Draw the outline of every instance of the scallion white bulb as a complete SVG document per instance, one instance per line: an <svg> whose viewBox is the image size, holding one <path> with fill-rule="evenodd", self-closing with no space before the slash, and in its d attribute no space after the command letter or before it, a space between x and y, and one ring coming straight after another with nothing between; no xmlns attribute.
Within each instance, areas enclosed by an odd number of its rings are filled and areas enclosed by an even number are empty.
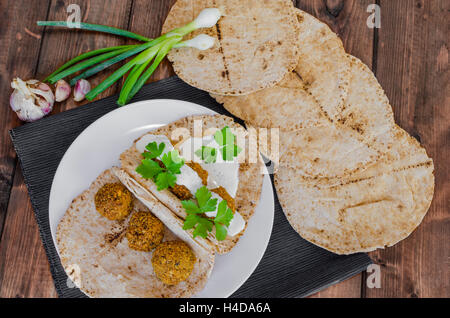
<svg viewBox="0 0 450 318"><path fill-rule="evenodd" d="M200 50L205 50L209 49L214 46L215 42L215 38L205 34L201 34L192 39L182 42L175 47L191 47L196 48Z"/></svg>
<svg viewBox="0 0 450 318"><path fill-rule="evenodd" d="M203 10L202 10L195 20L194 21L196 28L209 28L214 26L218 22L222 15L219 9L215 8L208 8Z"/></svg>

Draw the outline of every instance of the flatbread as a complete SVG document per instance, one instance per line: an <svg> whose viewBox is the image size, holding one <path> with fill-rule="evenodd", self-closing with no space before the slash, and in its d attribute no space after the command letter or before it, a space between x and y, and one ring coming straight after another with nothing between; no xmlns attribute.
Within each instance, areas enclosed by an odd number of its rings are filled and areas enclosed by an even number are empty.
<svg viewBox="0 0 450 318"><path fill-rule="evenodd" d="M386 158L364 171L341 178L312 180L304 178L296 169L281 167L275 177L275 186L284 212L293 228L305 239L332 252L339 254L350 254L360 252L367 252L393 245L409 236L421 222L431 204L434 188L433 162L418 142L398 127L395 142Z"/></svg>
<svg viewBox="0 0 450 318"><path fill-rule="evenodd" d="M118 167L104 172L92 183L90 187L79 196L75 198L57 227L57 244L63 267L76 285L86 294L93 297L189 297L200 291L205 285L214 265L214 253L205 249L191 240L184 240L190 245L197 257L193 272L186 281L174 286L165 285L155 276L151 263L152 252L141 252L130 249L125 235L129 217L124 222L111 221L100 215L95 208L94 198L96 193L104 184L120 182L114 174L119 172ZM183 231L176 226L176 217L165 207L154 198L146 196L147 200L153 204L152 213L165 216L166 230L164 240L180 240L179 236L173 233L177 232L183 235ZM147 211L150 209L135 199L134 211Z"/></svg>
<svg viewBox="0 0 450 318"><path fill-rule="evenodd" d="M312 16L302 10L296 9L300 30L297 41L301 44L299 60L295 71L302 79L305 84L307 91L314 96L329 118L333 121L339 119L349 90L350 74L350 63L340 38L324 23Z"/></svg>
<svg viewBox="0 0 450 318"><path fill-rule="evenodd" d="M258 153L256 158L249 156L248 150L250 143L250 137L236 139L238 144L242 148L245 162L241 163L239 169L239 183L235 200L236 209L240 213L247 224L254 212L259 201L262 187L264 167ZM192 116L181 119L168 125L152 131L148 134L161 135L165 135L171 140L180 142L182 139L177 139L172 134L178 129L185 129L189 136L194 137L203 137L203 134L207 129L214 128L220 129L227 126L236 131L245 133L245 129L233 121L230 117L219 115L211 116L205 115L203 116ZM140 165L142 158L141 153L137 150L136 145L137 140L130 149L121 154L120 159L122 168L130 175L141 185L155 196L181 218L184 219L186 214L180 200L169 190L158 191L155 183L151 180L144 180L135 170ZM245 230L233 237L228 237L224 241L218 242L215 238L214 232L207 238L216 246L216 251L220 254L228 253L237 243ZM201 133L194 128L196 124L203 128L203 133Z"/></svg>
<svg viewBox="0 0 450 318"><path fill-rule="evenodd" d="M220 8L224 16L219 21L215 27L208 29L199 29L186 37L191 38L204 33L217 38L216 46L203 52L193 48L182 48L172 50L168 55L169 60L173 62L174 70L179 77L190 85L209 92L221 95L243 95L275 85L282 80L285 75L294 69L297 64L299 44L297 40L298 25L292 1L288 0L273 0L269 1L251 0L178 0L172 8L163 26L163 33L184 25L194 20L201 11L206 8Z"/></svg>
<svg viewBox="0 0 450 318"><path fill-rule="evenodd" d="M329 125L329 121L320 107L315 98L308 93L304 88L303 82L295 73L291 72L275 87L269 88L244 96L229 96L211 95L231 113L244 121L251 126L261 128L279 128L286 131L290 131L308 128L318 126Z"/></svg>
<svg viewBox="0 0 450 318"><path fill-rule="evenodd" d="M351 64L351 78L349 88L349 92L344 104L339 123L350 128L358 134L361 141L365 142L375 149L383 153L387 152L394 142L395 128L395 122L392 108L384 91L370 68L357 58L348 54Z"/></svg>

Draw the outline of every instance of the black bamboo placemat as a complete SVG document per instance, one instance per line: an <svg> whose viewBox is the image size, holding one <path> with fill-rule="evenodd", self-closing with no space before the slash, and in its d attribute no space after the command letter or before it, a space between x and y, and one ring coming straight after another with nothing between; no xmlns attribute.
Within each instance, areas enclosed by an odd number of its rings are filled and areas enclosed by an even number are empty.
<svg viewBox="0 0 450 318"><path fill-rule="evenodd" d="M27 124L9 131L19 158L25 180L39 227L40 233L50 264L51 271L59 297L82 297L85 295L68 281L53 243L49 225L48 211L50 190L54 175L61 159L68 148L80 133L94 121L117 107L116 102L117 96L112 96L75 109L51 116L33 123ZM358 254L350 256L338 256L313 245L304 240L291 228L284 215L277 198L275 204L275 217L272 235L266 253L255 271L248 280L232 297L303 297L346 279L364 270L372 262L366 254ZM223 114L230 115L206 93L187 85L175 76L146 86L136 97L134 101L153 99L177 99L196 103Z"/></svg>

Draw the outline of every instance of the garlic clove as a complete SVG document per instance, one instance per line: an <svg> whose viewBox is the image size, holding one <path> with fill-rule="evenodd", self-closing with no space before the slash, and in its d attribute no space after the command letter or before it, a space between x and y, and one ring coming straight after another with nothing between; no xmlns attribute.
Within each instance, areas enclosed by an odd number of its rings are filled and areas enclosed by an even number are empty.
<svg viewBox="0 0 450 318"><path fill-rule="evenodd" d="M13 111L15 111L20 120L30 122L40 119L52 111L55 100L54 94L48 85L37 80L32 80L24 81L19 78L15 78L11 84L11 86L14 90L10 98L10 105Z"/></svg>
<svg viewBox="0 0 450 318"><path fill-rule="evenodd" d="M64 101L70 96L71 92L71 88L69 84L65 81L61 79L56 83L55 98L56 102L60 102Z"/></svg>
<svg viewBox="0 0 450 318"><path fill-rule="evenodd" d="M86 94L91 90L91 86L89 82L88 81L84 79L79 79L81 80L78 80L75 86L74 93L74 100L78 102L84 100Z"/></svg>

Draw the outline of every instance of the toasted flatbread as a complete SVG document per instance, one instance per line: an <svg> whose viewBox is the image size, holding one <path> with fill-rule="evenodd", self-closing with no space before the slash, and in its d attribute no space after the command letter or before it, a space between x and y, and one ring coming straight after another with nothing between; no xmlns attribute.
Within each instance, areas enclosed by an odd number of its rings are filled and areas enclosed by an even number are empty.
<svg viewBox="0 0 450 318"><path fill-rule="evenodd" d="M328 250L338 254L348 254L371 251L393 245L409 236L421 222L431 204L434 188L433 162L418 142L398 127L395 142L385 158L362 172L335 179L319 179L315 180L304 178L297 169L281 167L275 177L275 186L284 212L293 228L305 239Z"/></svg>
<svg viewBox="0 0 450 318"><path fill-rule="evenodd" d="M312 16L302 10L296 9L299 26L298 41L301 44L299 60L295 71L302 79L307 91L313 95L317 100L319 104L330 119L335 120L339 119L349 90L350 74L350 63L340 38L324 23Z"/></svg>
<svg viewBox="0 0 450 318"><path fill-rule="evenodd" d="M245 163L240 164L238 176L239 182L235 202L236 209L240 213L247 224L254 212L259 201L262 187L263 177L263 165L258 154L256 162L250 156L246 156ZM186 218L186 214L180 200L169 190L158 191L155 183L151 180L144 179L135 171L142 161L142 156L136 147L137 139L132 147L120 155L121 167L141 185L150 192L182 219ZM164 135L176 142L180 142L183 138L177 139L173 136L173 132L180 128L185 129L189 136L194 137L202 137L194 127L196 124L202 127L204 133L209 128L222 128L226 126L236 130L245 131L245 129L233 121L230 117L219 115L211 116L205 115L203 116L192 116L181 119L168 125L149 132L149 134L158 135ZM228 237L224 241L218 242L215 238L214 231L208 238L215 246L218 253L223 254L228 253L236 244L244 231L234 237ZM247 136L246 140L237 140L239 146L244 149L248 149L249 143ZM248 155L248 150L244 152Z"/></svg>
<svg viewBox="0 0 450 318"><path fill-rule="evenodd" d="M215 27L208 29L199 29L186 37L191 38L203 33L209 34L217 39L215 46L203 52L193 48L182 48L172 50L167 57L173 62L174 70L179 77L190 85L209 92L221 95L242 95L273 86L282 80L284 76L296 67L298 59L298 51L300 43L297 41L298 25L292 1L288 0L273 0L269 1L251 0L178 0L171 9L163 27L163 33L184 25L194 20L201 11L206 8L219 8L224 14Z"/></svg>
<svg viewBox="0 0 450 318"><path fill-rule="evenodd" d="M151 202L151 212L158 217L164 217L163 222L166 226L164 241L178 240L183 239L192 249L196 255L197 261L191 274L187 280L171 287L163 283L157 278L153 270L151 262L152 252L141 252L130 249L125 235L129 217L121 222L108 220L96 211L94 200L95 194L104 184L120 182L114 173L123 174L117 167L104 172L92 183L90 187L79 196L75 198L57 227L57 244L63 267L76 285L86 294L93 297L189 297L200 291L205 285L214 265L214 252L205 248L184 234L183 230L177 224L177 218L173 213L153 197L149 195L145 196L146 203ZM135 200L134 211L150 211L147 207L139 201Z"/></svg>
<svg viewBox="0 0 450 318"><path fill-rule="evenodd" d="M396 127L392 108L384 91L373 73L368 66L354 56L348 55L351 62L351 77L348 94L341 113L339 123L346 127L349 127L359 135L361 141L365 142L375 149L383 153L387 152L394 142L395 128Z"/></svg>

